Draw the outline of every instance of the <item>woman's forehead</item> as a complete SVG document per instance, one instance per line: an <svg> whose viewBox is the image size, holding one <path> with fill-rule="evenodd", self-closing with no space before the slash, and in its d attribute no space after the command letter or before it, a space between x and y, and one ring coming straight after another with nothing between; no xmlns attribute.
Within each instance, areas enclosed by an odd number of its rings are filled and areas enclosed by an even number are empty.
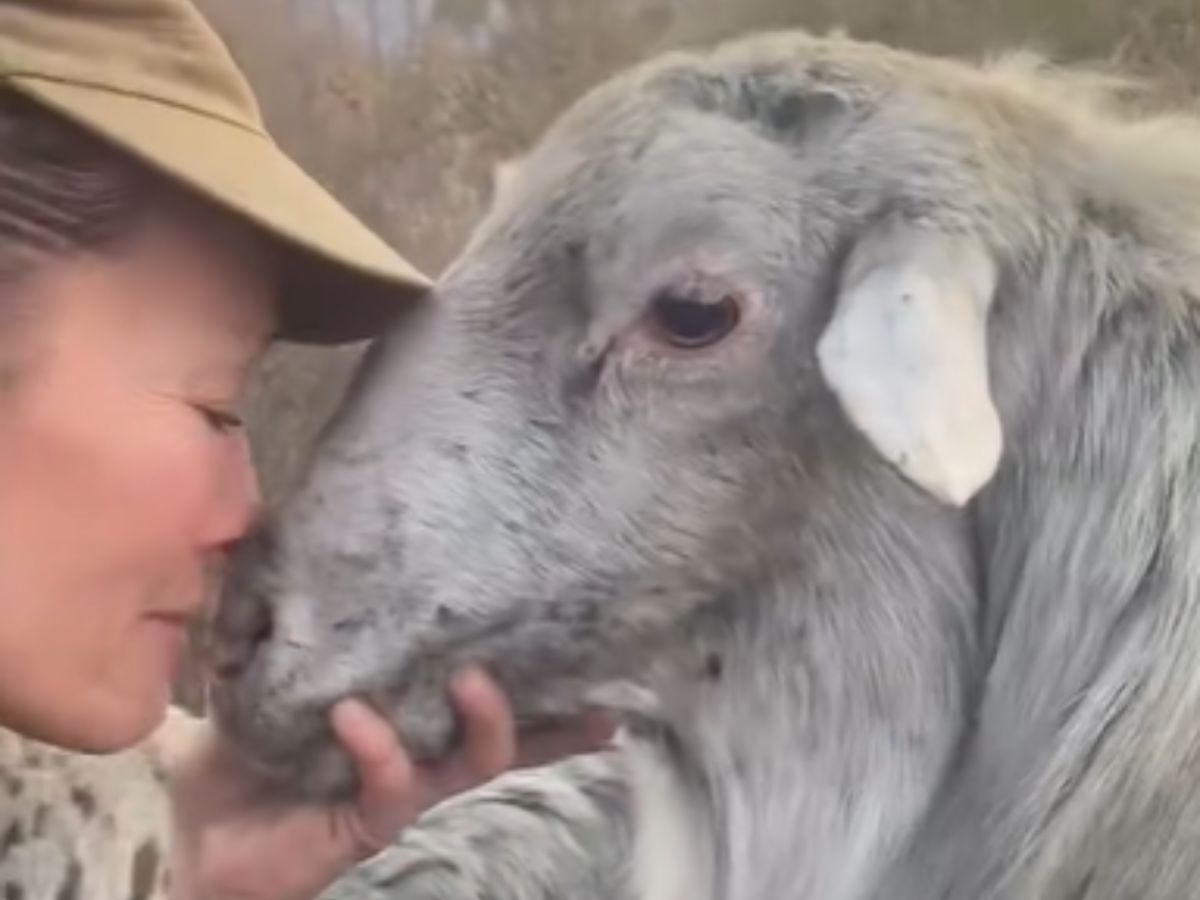
<svg viewBox="0 0 1200 900"><path fill-rule="evenodd" d="M268 265L244 250L234 250L228 242L194 228L158 221L138 231L107 251L48 259L17 290L28 293L27 304L38 307L37 342L60 359L106 358L129 370L197 376L226 383L242 380L268 343L275 326L275 299Z"/></svg>
<svg viewBox="0 0 1200 900"><path fill-rule="evenodd" d="M265 345L276 324L275 271L265 247L237 228L224 228L219 220L159 216L132 235L116 253L99 261L120 289L124 289L127 312L154 327L171 329L200 340L218 339L256 351Z"/></svg>

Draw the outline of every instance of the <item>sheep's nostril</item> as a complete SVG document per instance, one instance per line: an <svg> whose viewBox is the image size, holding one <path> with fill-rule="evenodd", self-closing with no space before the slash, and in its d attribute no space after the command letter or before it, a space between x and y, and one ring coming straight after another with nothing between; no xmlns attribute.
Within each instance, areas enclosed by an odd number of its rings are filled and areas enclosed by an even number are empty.
<svg viewBox="0 0 1200 900"><path fill-rule="evenodd" d="M210 656L213 673L219 680L233 680L243 673L252 661L258 650L271 639L273 631L273 620L264 607L264 613L256 618L250 630L232 634L226 631L218 631L214 638Z"/></svg>
<svg viewBox="0 0 1200 900"><path fill-rule="evenodd" d="M236 679L248 668L261 648L269 642L274 633L274 618L270 587L274 548L273 534L267 527L261 527L232 549L211 632L209 662L213 675L220 680Z"/></svg>
<svg viewBox="0 0 1200 900"><path fill-rule="evenodd" d="M211 670L214 678L219 681L230 681L235 679L244 669L250 654L243 653L241 649L228 642L215 642L209 653Z"/></svg>
<svg viewBox="0 0 1200 900"><path fill-rule="evenodd" d="M256 648L260 645L269 641L273 634L274 626L274 620L268 611L264 610L264 614L261 616L256 628L250 637L251 642L253 647Z"/></svg>
<svg viewBox="0 0 1200 900"><path fill-rule="evenodd" d="M240 676L251 663L260 649L271 640L274 630L274 618L271 606L266 597L252 586L239 587L235 582L227 586L214 625L210 650L210 663L214 676L221 680L231 680Z"/></svg>

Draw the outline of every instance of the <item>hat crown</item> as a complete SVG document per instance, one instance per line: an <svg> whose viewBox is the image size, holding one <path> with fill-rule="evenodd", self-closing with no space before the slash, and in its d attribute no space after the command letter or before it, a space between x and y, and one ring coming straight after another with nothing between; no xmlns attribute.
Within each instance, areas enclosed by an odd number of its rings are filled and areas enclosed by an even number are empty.
<svg viewBox="0 0 1200 900"><path fill-rule="evenodd" d="M18 76L66 82L159 101L225 120L258 133L264 132L261 115L253 94L221 40L188 0L0 0L0 78Z"/></svg>

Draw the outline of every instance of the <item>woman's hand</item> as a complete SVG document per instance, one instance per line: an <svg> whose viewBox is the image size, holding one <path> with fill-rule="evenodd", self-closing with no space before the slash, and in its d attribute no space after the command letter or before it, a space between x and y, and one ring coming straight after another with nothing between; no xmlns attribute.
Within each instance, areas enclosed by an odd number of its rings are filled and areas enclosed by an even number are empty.
<svg viewBox="0 0 1200 900"><path fill-rule="evenodd" d="M281 806L268 799L261 784L240 765L231 751L213 730L170 767L175 822L171 895L174 900L311 900L352 865L386 847L404 827L441 799L487 780L516 765L534 765L576 753L600 748L611 732L611 724L602 717L582 720L576 728L550 733L517 745L512 714L504 695L483 672L468 669L450 687L463 724L464 746L452 757L434 767L414 767L389 724L358 700L344 700L331 710L332 727L356 766L361 787L354 801L332 806Z"/></svg>

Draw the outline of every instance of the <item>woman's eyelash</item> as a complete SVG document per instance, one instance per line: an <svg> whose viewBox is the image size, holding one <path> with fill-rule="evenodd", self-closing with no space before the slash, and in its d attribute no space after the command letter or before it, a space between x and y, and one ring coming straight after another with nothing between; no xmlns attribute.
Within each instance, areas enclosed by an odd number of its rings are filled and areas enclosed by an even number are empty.
<svg viewBox="0 0 1200 900"><path fill-rule="evenodd" d="M243 419L235 414L201 404L194 404L195 408L204 418L210 426L219 431L226 432L237 430L245 426Z"/></svg>

